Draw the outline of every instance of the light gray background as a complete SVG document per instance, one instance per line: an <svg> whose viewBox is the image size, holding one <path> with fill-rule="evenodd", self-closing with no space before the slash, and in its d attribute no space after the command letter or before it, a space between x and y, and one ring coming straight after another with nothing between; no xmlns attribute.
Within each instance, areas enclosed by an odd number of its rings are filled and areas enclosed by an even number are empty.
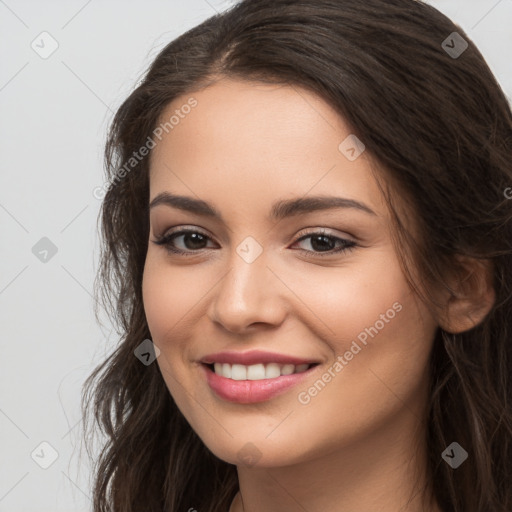
<svg viewBox="0 0 512 512"><path fill-rule="evenodd" d="M81 386L85 377L110 351L117 338L106 320L104 329L96 324L93 314L92 284L99 254L96 224L100 203L93 195L93 188L102 185L102 154L106 130L112 114L140 79L147 66L166 43L233 2L217 0L127 1L72 0L46 1L0 0L0 114L1 183L0 188L1 263L0 280L1 360L0 387L0 512L70 512L91 510L89 472L86 456L79 465L79 440L82 426L79 404ZM433 0L429 2L461 26L476 43L507 94L512 98L512 0ZM44 60L31 47L32 40L42 48L39 34L46 30L60 45L53 54ZM48 237L59 251L44 264L32 253L32 248L42 237ZM52 451L40 443L47 442L58 452L58 457L48 469L42 469L30 455L40 462L48 461ZM45 39L45 49L50 48L50 39Z"/></svg>

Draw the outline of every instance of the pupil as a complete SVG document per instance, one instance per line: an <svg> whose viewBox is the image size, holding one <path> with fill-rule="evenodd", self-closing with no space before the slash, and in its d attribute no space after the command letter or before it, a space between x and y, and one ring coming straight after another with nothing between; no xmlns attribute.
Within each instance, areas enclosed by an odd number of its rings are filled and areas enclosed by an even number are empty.
<svg viewBox="0 0 512 512"><path fill-rule="evenodd" d="M329 238L329 237L323 235L319 235L311 238L311 244L314 249L319 250L329 250L333 248L334 241ZM320 241L319 240L324 242L320 242L319 247L316 241ZM327 243L327 248L325 247L325 243Z"/></svg>
<svg viewBox="0 0 512 512"><path fill-rule="evenodd" d="M190 249L198 249L203 248L200 243L204 243L204 236L198 233L189 233L184 235L184 241L188 240L192 240L191 244L184 243ZM199 244L199 246L198 246L194 244Z"/></svg>

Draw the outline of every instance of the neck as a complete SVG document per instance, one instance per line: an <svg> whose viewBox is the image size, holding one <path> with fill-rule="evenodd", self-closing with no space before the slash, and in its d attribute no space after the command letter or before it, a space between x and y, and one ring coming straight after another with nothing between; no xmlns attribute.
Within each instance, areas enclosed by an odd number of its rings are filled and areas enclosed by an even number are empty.
<svg viewBox="0 0 512 512"><path fill-rule="evenodd" d="M308 459L287 467L237 467L240 490L232 504L229 512L295 512L299 510L322 510L326 512L359 512L363 510L378 510L382 512L442 512L431 498L426 483L426 445L424 435L424 426L410 410L403 410L392 424L382 427L372 435L362 435L360 440L336 451L326 446L325 454L312 460ZM401 431L405 435L396 435Z"/></svg>

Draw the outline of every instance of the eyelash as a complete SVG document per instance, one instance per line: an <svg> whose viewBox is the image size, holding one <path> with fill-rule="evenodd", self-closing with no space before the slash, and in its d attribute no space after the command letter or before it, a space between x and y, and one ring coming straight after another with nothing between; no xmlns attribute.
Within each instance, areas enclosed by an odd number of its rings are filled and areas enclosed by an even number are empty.
<svg viewBox="0 0 512 512"><path fill-rule="evenodd" d="M199 234L208 239L211 238L204 233L195 229L185 229L178 231L169 233L152 241L157 245L164 246L169 253L187 256L193 256L203 250L203 249L185 251L177 248L172 245L173 240L178 237L190 233ZM334 250L325 251L324 253L303 249L298 249L300 252L313 253L315 256L326 257L341 253L347 252L354 249L358 245L355 242L331 235L326 231L321 229L319 230L302 236L295 241L294 244L311 237L321 235L336 241L342 242L344 246Z"/></svg>

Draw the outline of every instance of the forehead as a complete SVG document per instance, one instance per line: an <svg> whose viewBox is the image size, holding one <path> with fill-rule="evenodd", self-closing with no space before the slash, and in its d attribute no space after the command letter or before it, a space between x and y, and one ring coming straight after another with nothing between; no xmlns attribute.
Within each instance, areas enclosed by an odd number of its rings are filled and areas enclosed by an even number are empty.
<svg viewBox="0 0 512 512"><path fill-rule="evenodd" d="M371 171L371 160L364 151L354 161L346 157L346 147L353 141L351 131L342 118L323 100L311 92L296 86L278 85L223 79L204 89L178 97L164 110L159 121L161 126L173 118L152 151L150 170L150 199L163 191L196 196L214 203L221 209L230 207L230 201L236 203L238 211L246 209L249 214L252 207L272 204L278 199L308 195L339 195L364 202L383 216L386 208Z"/></svg>

